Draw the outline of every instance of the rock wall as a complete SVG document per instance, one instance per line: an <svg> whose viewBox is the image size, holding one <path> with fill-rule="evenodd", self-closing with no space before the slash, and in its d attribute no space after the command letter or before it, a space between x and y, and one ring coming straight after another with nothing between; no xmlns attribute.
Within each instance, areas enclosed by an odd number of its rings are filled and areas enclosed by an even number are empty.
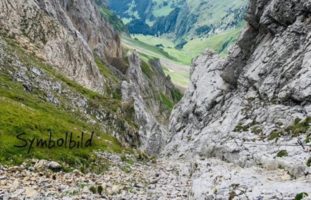
<svg viewBox="0 0 311 200"><path fill-rule="evenodd" d="M107 57L119 57L122 55L120 45L120 40L110 25L103 20L93 1L75 1L71 0L67 1L42 0L38 1L31 0L26 2L21 0L13 1L15 2L5 0L0 2L0 17L1 33L13 38L21 44L25 48L34 52L39 57L43 59L66 75L71 79L74 80L88 88L96 91L103 92L105 87L105 81L98 69L94 60L94 52L103 59Z"/></svg>
<svg viewBox="0 0 311 200"><path fill-rule="evenodd" d="M84 118L91 124L98 124L104 131L113 135L123 144L141 148L151 153L158 153L166 140L166 128L171 108L163 106L163 98L173 104L177 101L175 94L177 90L163 72L159 62L153 60L141 66L139 57L136 53L127 59L123 52L120 42L119 34L115 31L100 12L98 6L104 6L104 1L82 0L31 0L26 2L21 0L13 1L0 1L0 37L2 57L0 57L0 76L4 75L23 85L26 91L35 96L39 95L42 99L57 106L64 107L70 112L76 112ZM9 60L20 62L20 66L16 63L9 63ZM145 75L142 70L143 66L147 71ZM91 90L93 91L84 90L83 87ZM63 88L67 88L64 92Z"/></svg>
<svg viewBox="0 0 311 200"><path fill-rule="evenodd" d="M171 117L170 129L172 136L163 154L176 158L188 158L192 160L197 155L200 159L215 158L243 167L238 180L249 188L256 187L254 182L250 182L248 176L244 173L252 167L257 167L267 170L284 170L293 177L310 180L310 160L311 110L311 24L310 1L255 0L250 2L247 19L248 27L242 34L237 44L231 51L228 59L222 59L211 52L207 52L195 60L191 72L191 85L182 100L174 110ZM208 168L199 164L200 168L196 173L193 190L198 199L218 184L222 184L226 192L230 186L224 186L224 182L232 183L233 177L224 178L213 184L207 177L216 173L218 167ZM277 191L283 194L288 193L292 198L294 191L288 190L280 184L269 188L271 195ZM287 184L295 188L295 180L290 180ZM207 184L205 190L201 185ZM228 169L223 169L222 174ZM260 191L255 192L259 196Z"/></svg>
<svg viewBox="0 0 311 200"><path fill-rule="evenodd" d="M149 65L144 67L149 67L149 75L144 73L142 69L142 65L146 65L148 63L143 63L136 52L132 52L129 56L128 60L130 65L127 72L127 80L122 82L122 99L124 104L132 103L134 105L135 115L135 119L140 128L139 129L139 134L141 142L141 149L152 155L158 154L166 144L168 133L167 126L170 113L170 109L163 104L163 100L160 98L164 98L173 104L180 99L173 94L179 93L168 77L166 77L159 62L155 60L149 61Z"/></svg>

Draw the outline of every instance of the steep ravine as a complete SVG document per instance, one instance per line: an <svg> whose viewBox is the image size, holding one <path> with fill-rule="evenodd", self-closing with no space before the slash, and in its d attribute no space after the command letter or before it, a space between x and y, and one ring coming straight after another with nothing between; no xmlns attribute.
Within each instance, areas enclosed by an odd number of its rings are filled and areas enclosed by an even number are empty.
<svg viewBox="0 0 311 200"><path fill-rule="evenodd" d="M311 195L310 143L311 105L311 1L254 0L250 2L247 19L248 27L242 34L236 46L232 49L228 58L224 59L208 51L194 61L191 70L191 83L182 100L175 106L169 119L170 111L180 95L170 81L164 74L158 60L143 60L137 52L123 52L117 33L101 16L94 1L57 1L51 0L7 1L0 1L0 100L1 122L0 161L5 164L0 166L0 199L171 199L211 199L301 199L306 194ZM83 157L66 152L33 152L40 159L56 159L62 164L38 159L22 160L29 155L18 152L19 156L10 148L12 136L22 130L39 135L49 127L59 131L69 128L87 130L96 129L100 134L97 138L102 148L90 153L81 152ZM158 157L154 159L134 149L136 148ZM22 164L17 166L5 165L11 162ZM72 164L75 170L66 168ZM116 137L122 144L116 141L111 135ZM13 119L20 119L15 124Z"/></svg>
<svg viewBox="0 0 311 200"><path fill-rule="evenodd" d="M125 176L132 167L141 172L146 167L144 163L151 158L144 153L157 154L166 142L168 118L174 105L182 96L171 82L170 77L166 77L158 60L148 58L143 60L136 52L129 52L121 46L118 32L107 22L94 1L76 1L32 0L26 1L0 1L0 195L0 199L14 198L43 199L49 198L57 199L76 195L76 199L81 199L81 193L65 181L47 185L42 182L54 180L60 181L73 174L73 170L96 175L115 169ZM64 137L72 133L74 139L83 141L87 137L91 137L93 131L95 135L93 146L89 148L71 148L43 142L51 136L52 140ZM90 187L98 183L83 182L77 186L79 190L86 190L92 198L101 198L96 194L92 194ZM62 172L53 174L50 170L72 172L67 174ZM19 172L23 175L15 177L14 172ZM31 176L38 177L38 173L45 178L31 178ZM117 182L122 181L122 177L116 176ZM86 180L91 181L87 176L81 174ZM115 162L115 158L120 159L120 162Z"/></svg>

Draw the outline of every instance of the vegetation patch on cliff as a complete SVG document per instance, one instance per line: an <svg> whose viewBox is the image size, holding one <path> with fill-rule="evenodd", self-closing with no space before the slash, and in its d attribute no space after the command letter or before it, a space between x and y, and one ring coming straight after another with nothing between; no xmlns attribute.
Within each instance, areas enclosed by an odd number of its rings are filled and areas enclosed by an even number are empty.
<svg viewBox="0 0 311 200"><path fill-rule="evenodd" d="M104 108L108 119L111 114L119 115L117 123L122 127L124 123L133 124L133 129L137 128L133 120L120 112L121 104L120 100L111 98L85 88L74 81L57 72L56 70L22 48L11 39L6 39L7 45L5 50L8 55L11 53L14 57L7 56L7 61L4 57L4 65L0 67L0 164L12 165L19 164L28 159L34 158L58 161L69 167L79 168L81 167L85 170L101 171L100 168L109 163L97 163L95 151L102 151L116 153L131 152L132 150L121 145L117 139L104 131L97 122L91 123L92 119L87 119L79 110L70 108L70 103L63 94L59 96L59 104L55 103L51 103L47 101L46 91L35 88L30 88L22 82L14 80L11 70L20 68L15 65L19 62L23 69L28 68L42 70L40 73L46 74L52 80L45 80L48 82L54 80L66 88L64 92L74 94L85 97L89 106L95 110L98 107ZM48 141L51 133L56 141L59 138L64 139L66 132L72 133L72 137L77 142L83 131L85 138L84 142L91 137L93 131L94 132L93 143L86 148L68 148L56 145L52 148L46 146L44 141ZM30 149L31 140L34 138L41 141L39 146L35 145ZM31 77L27 70L24 78ZM12 58L18 60L13 62ZM15 147L23 145L23 147ZM25 138L30 139L25 141Z"/></svg>

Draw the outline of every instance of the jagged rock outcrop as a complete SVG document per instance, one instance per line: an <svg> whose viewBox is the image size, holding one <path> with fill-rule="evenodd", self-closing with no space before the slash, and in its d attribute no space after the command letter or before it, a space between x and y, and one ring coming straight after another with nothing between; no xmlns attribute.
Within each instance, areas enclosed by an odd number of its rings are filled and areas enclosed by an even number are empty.
<svg viewBox="0 0 311 200"><path fill-rule="evenodd" d="M196 155L203 159L214 157L233 164L227 167L224 163L220 171L218 179L213 182L208 178L217 173L217 165L201 161L196 164L198 168L194 175L193 193L197 200L209 195L208 199L233 197L255 199L276 197L281 199L294 198L297 192L311 192L305 185L310 185L310 158L311 112L311 22L310 1L255 0L250 2L247 19L248 27L242 34L236 46L232 49L228 58L224 60L212 53L208 52L195 60L191 72L191 85L182 100L174 110L171 119L170 129L172 136L164 154L174 157L189 158L193 159ZM277 174L283 170L298 180L291 178L281 179L282 175L273 177L268 181L269 174L268 170L276 170L271 172ZM247 175L247 171L254 167L259 168L265 173L252 172ZM234 171L239 176L227 175L227 171ZM260 184L267 188L261 190L254 189ZM252 182L249 177L254 174L255 178ZM229 184L236 184L234 189Z"/></svg>
<svg viewBox="0 0 311 200"><path fill-rule="evenodd" d="M165 75L158 60L153 60L149 61L149 65L141 61L137 53L134 52L129 55L129 67L127 73L127 80L122 82L122 99L124 104L132 103L134 105L135 117L137 123L140 127L139 133L141 145L141 149L152 155L157 154L160 152L166 143L168 134L167 128L170 109L165 103L174 103L179 100L178 93L179 93L170 80ZM144 68L145 72L142 72Z"/></svg>
<svg viewBox="0 0 311 200"><path fill-rule="evenodd" d="M103 59L109 57L120 57L122 53L118 34L104 21L97 9L94 1L72 1L74 0L66 1L42 0L38 1L32 0L26 2L21 0L13 1L4 0L0 4L0 19L1 33L14 39L19 42L22 46L34 52L39 57L43 59L73 80L88 88L96 91L103 92L105 87L105 80L99 71L94 60L94 52Z"/></svg>
<svg viewBox="0 0 311 200"><path fill-rule="evenodd" d="M173 105L179 98L179 94L170 80L164 73L158 61L153 60L141 64L137 54L132 55L127 62L121 47L119 35L107 21L99 10L98 6L104 6L104 1L63 0L59 1L53 0L31 0L26 2L19 0L13 2L5 0L0 2L0 49L3 53L0 58L0 71L3 76L7 76L25 87L25 91L46 101L56 106L65 107L67 111L76 112L90 123L99 125L103 131L110 133L117 138L124 144L137 147L143 145L142 149L146 149L150 153L158 153L164 144L168 119ZM91 90L96 94L85 94L90 92L80 88L81 86ZM140 134L136 134L139 128ZM13 56L15 50L17 55ZM78 87L81 91L76 91Z"/></svg>
<svg viewBox="0 0 311 200"><path fill-rule="evenodd" d="M16 95L12 97L16 102L21 101L21 98L16 90L12 85L16 85L20 86L24 89L24 93L30 98L39 98L41 101L54 106L60 110L64 110L70 113L75 113L77 119L81 118L92 126L93 125L99 126L101 130L114 136L124 145L139 146L139 141L138 130L133 124L133 119L127 117L126 110L122 110L120 101L116 99L109 99L98 94L98 96L94 98L85 91L83 92L77 83L70 82L56 72L48 70L46 65L37 60L35 56L22 50L14 41L9 39L0 37L0 76L1 80L8 80L8 82L0 82L0 89L4 88ZM8 96L4 94L0 94L1 97L7 98Z"/></svg>

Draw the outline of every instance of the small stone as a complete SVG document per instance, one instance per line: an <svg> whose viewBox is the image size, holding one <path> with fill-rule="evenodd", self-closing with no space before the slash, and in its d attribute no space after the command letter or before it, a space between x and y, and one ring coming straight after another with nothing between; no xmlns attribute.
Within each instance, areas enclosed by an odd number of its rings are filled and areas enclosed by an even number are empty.
<svg viewBox="0 0 311 200"><path fill-rule="evenodd" d="M20 189L16 190L13 194L12 192L11 198L15 198L20 197L25 190L23 189Z"/></svg>
<svg viewBox="0 0 311 200"><path fill-rule="evenodd" d="M74 171L73 169L73 173L76 175L81 175L82 174L79 170L75 169Z"/></svg>
<svg viewBox="0 0 311 200"><path fill-rule="evenodd" d="M120 193L121 189L122 190L121 186L115 185L113 185L111 189L112 194L116 194Z"/></svg>
<svg viewBox="0 0 311 200"><path fill-rule="evenodd" d="M32 199L36 198L40 195L39 194L34 188L27 187L29 188L25 188L25 196Z"/></svg>
<svg viewBox="0 0 311 200"><path fill-rule="evenodd" d="M134 187L139 188L143 188L143 185L138 183L134 183Z"/></svg>
<svg viewBox="0 0 311 200"><path fill-rule="evenodd" d="M58 172L62 170L62 166L58 163L54 161L52 161L48 163L47 164L48 169L49 169L55 172Z"/></svg>
<svg viewBox="0 0 311 200"><path fill-rule="evenodd" d="M39 76L43 73L37 68L33 67L31 70L32 72L38 76Z"/></svg>

